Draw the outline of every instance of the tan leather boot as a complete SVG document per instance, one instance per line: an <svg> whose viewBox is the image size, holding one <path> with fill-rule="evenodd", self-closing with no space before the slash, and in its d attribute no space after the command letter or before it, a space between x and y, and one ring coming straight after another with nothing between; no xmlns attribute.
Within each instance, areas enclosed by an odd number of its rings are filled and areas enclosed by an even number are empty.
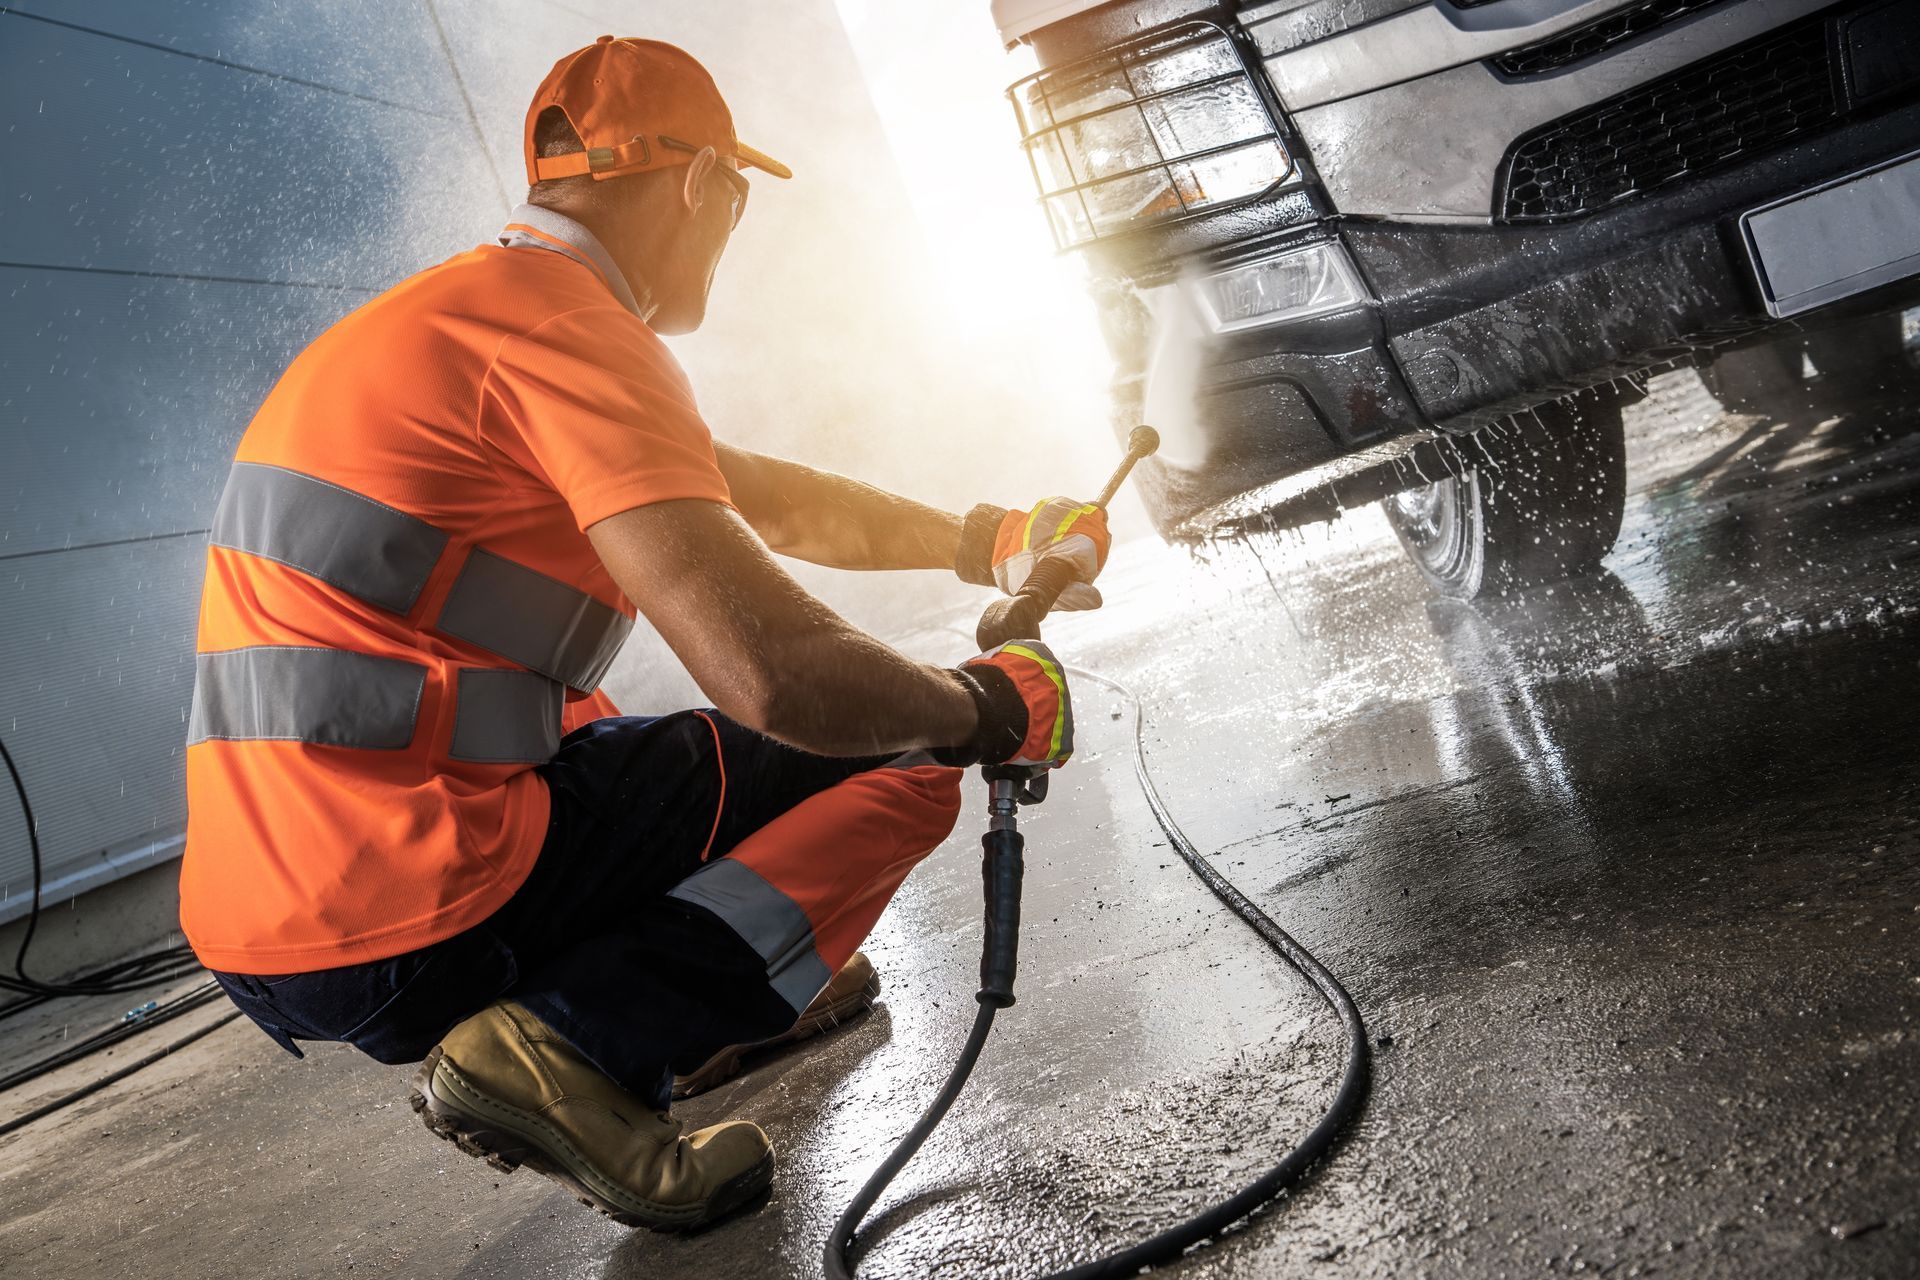
<svg viewBox="0 0 1920 1280"><path fill-rule="evenodd" d="M412 1105L433 1132L506 1172L523 1164L567 1186L586 1204L629 1226L682 1231L702 1227L761 1193L772 1182L773 1154L766 1135L752 1122L728 1122L683 1135L679 1122L617 1086L523 1007L504 1001L457 1025L428 1056L415 1077Z"/></svg>
<svg viewBox="0 0 1920 1280"><path fill-rule="evenodd" d="M762 1041L723 1048L692 1074L676 1077L672 1095L676 1101L711 1089L741 1073L741 1057L820 1035L856 1017L871 1008L881 989L873 964L864 954L857 951L787 1031Z"/></svg>

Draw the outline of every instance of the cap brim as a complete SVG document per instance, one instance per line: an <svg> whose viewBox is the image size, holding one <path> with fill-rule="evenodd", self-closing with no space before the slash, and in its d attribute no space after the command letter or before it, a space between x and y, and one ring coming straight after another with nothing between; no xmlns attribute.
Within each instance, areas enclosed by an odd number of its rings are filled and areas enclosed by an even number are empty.
<svg viewBox="0 0 1920 1280"><path fill-rule="evenodd" d="M735 157L740 164L754 167L781 179L790 179L793 175L789 167L758 150L736 140Z"/></svg>

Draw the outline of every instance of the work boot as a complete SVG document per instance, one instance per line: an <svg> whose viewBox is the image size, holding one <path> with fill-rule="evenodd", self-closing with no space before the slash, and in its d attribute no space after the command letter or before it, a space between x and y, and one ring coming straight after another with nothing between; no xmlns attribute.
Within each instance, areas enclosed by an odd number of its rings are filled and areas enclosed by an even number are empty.
<svg viewBox="0 0 1920 1280"><path fill-rule="evenodd" d="M880 984L871 961L862 953L857 951L787 1031L762 1041L724 1047L693 1073L676 1077L672 1094L677 1101L709 1090L741 1073L743 1056L811 1038L835 1028L869 1010L879 995Z"/></svg>
<svg viewBox="0 0 1920 1280"><path fill-rule="evenodd" d="M506 1173L523 1164L565 1185L585 1203L625 1225L683 1232L702 1227L761 1193L771 1182L774 1158L766 1135L752 1122L728 1122L683 1135L680 1122L618 1086L523 1007L503 1001L460 1023L431 1052L416 1074L412 1105L433 1132Z"/></svg>

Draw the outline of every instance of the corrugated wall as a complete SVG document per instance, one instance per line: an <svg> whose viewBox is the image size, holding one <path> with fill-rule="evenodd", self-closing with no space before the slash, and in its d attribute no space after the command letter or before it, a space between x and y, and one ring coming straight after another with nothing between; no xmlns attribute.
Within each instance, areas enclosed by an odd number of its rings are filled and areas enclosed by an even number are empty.
<svg viewBox="0 0 1920 1280"><path fill-rule="evenodd" d="M183 820L182 748L205 534L231 451L252 410L291 357L329 322L401 277L486 238L522 190L517 132L526 97L555 57L607 30L676 40L708 60L758 144L816 167L789 216L863 249L865 284L771 239L735 249L736 290L781 296L785 315L756 311L731 336L703 334L689 364L728 367L778 333L819 353L899 325L873 298L902 279L898 180L873 171L883 145L829 0L771 6L757 18L695 6L545 0L84 0L11 0L0 13L0 522L0 732L21 766L37 810L53 899L177 852ZM0 789L0 922L24 912L29 868L24 826L11 797ZM837 282L820 328L792 332L794 299ZM861 180L862 209L887 230L846 226L843 188L817 178ZM793 62L818 75L817 90L791 100ZM771 378L762 403L781 406L792 389ZM804 140L829 138L834 158L815 160Z"/></svg>

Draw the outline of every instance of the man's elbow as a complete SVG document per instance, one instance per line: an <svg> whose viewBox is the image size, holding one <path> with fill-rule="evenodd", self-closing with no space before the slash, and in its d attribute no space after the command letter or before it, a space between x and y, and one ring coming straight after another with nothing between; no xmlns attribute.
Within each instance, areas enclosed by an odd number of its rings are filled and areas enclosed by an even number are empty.
<svg viewBox="0 0 1920 1280"><path fill-rule="evenodd" d="M763 684L750 710L758 722L754 725L760 732L797 748L817 753L829 753L831 746L821 734L822 722L827 719L818 694L799 681L776 679Z"/></svg>
<svg viewBox="0 0 1920 1280"><path fill-rule="evenodd" d="M706 689L717 709L730 719L757 732L776 737L775 726L782 712L781 699L773 682L764 678L731 680L724 689Z"/></svg>
<svg viewBox="0 0 1920 1280"><path fill-rule="evenodd" d="M769 668L760 668L750 672L736 670L724 689L709 690L717 708L729 718L750 729L796 746L804 746L808 721L804 708L810 700L796 682Z"/></svg>

